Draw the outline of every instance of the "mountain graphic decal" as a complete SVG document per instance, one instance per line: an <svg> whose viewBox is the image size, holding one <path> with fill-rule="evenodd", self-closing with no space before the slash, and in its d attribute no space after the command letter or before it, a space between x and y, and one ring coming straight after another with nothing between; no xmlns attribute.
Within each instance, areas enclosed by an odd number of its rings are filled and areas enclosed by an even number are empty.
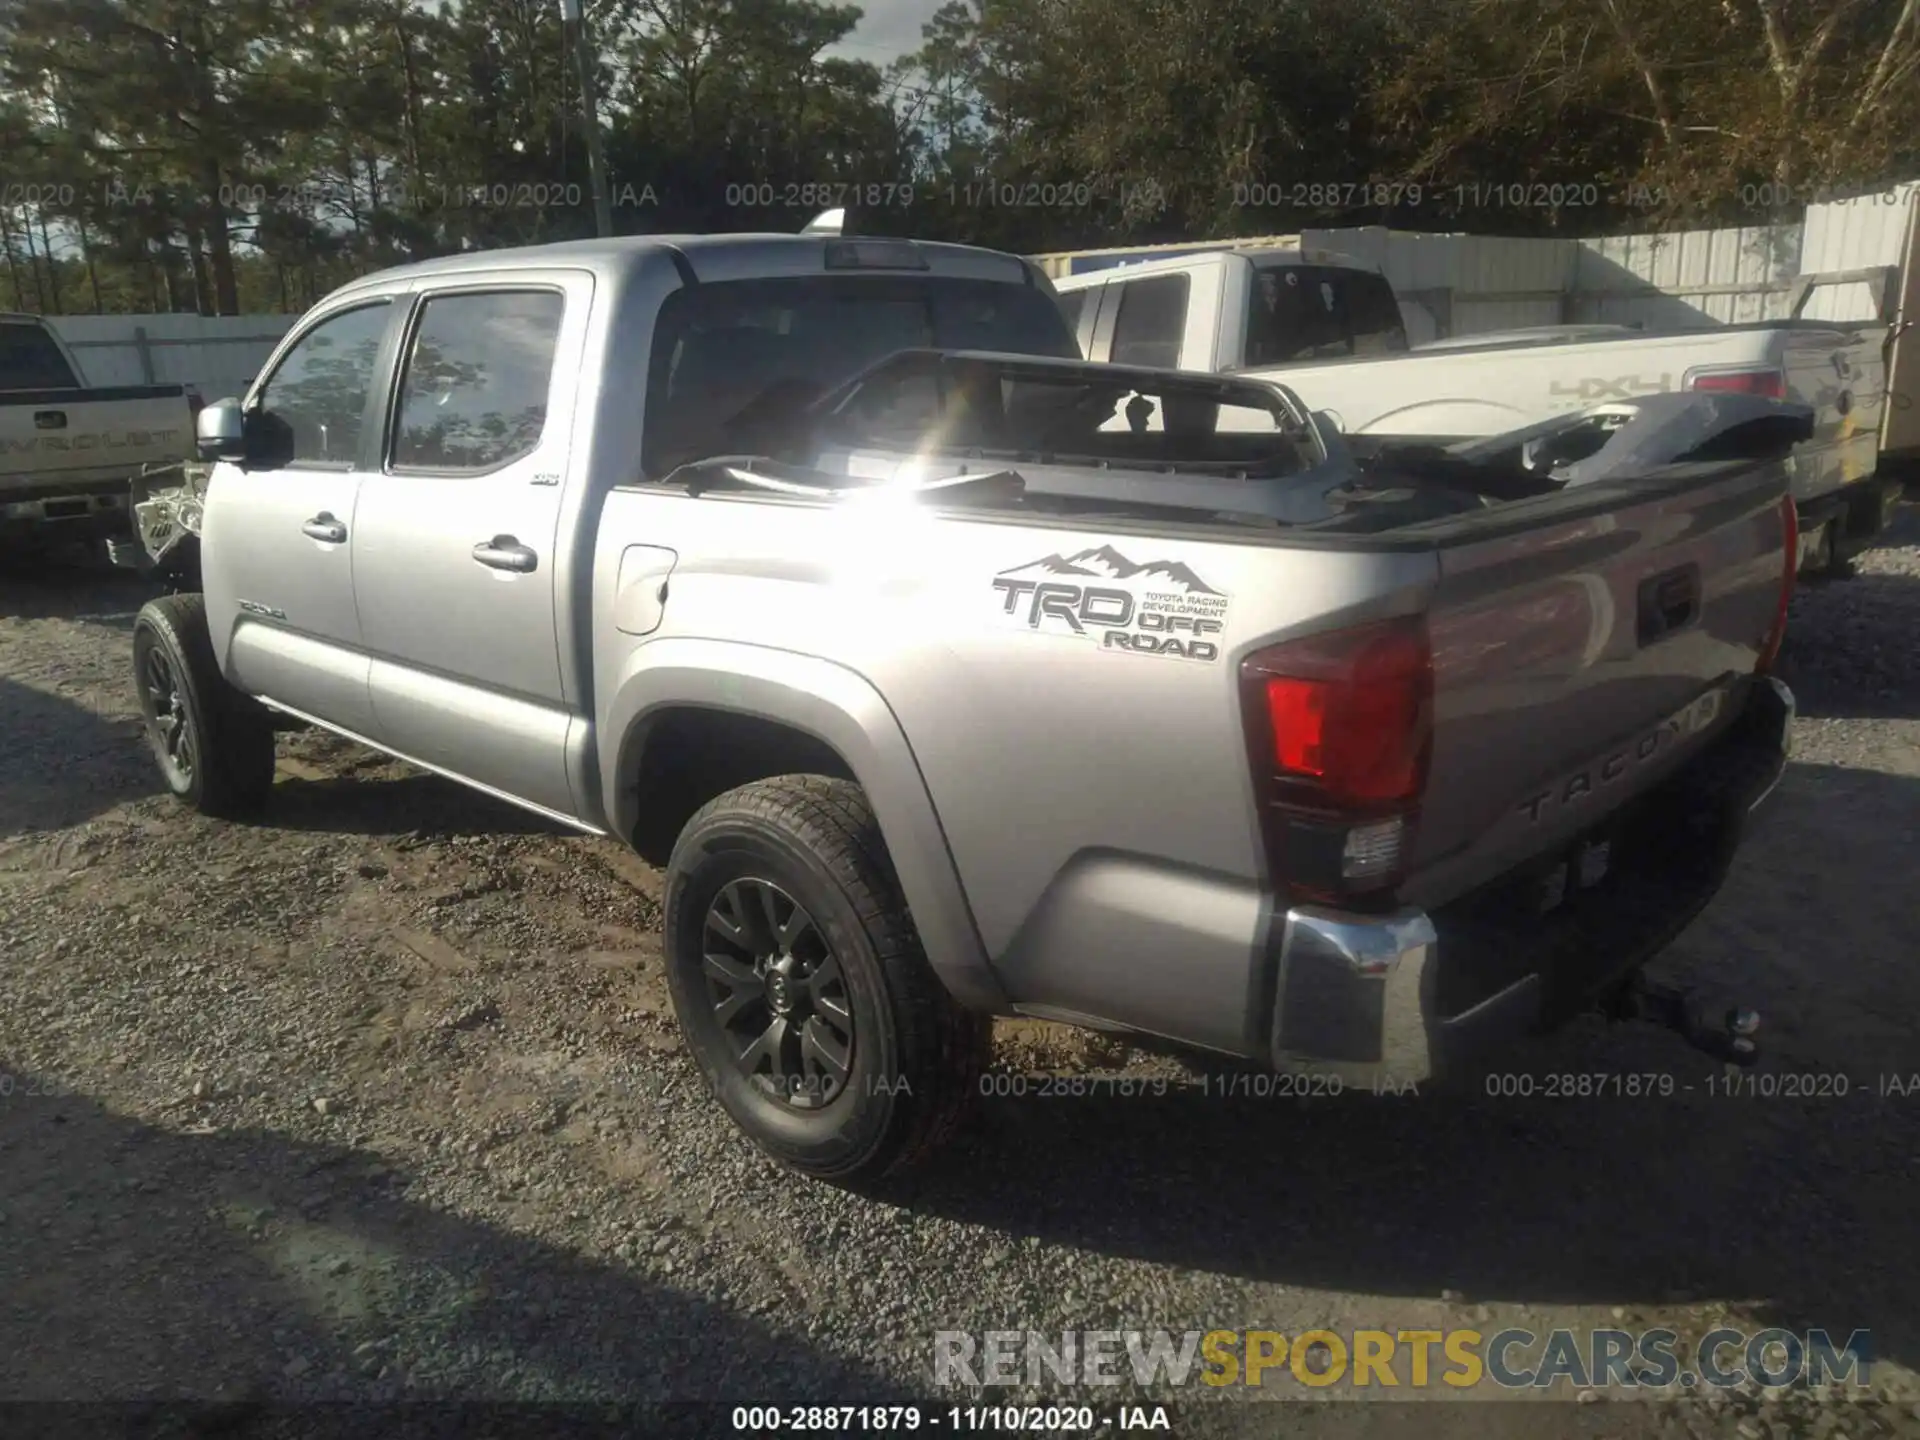
<svg viewBox="0 0 1920 1440"><path fill-rule="evenodd" d="M1186 564L1162 560L1137 564L1110 545L1102 545L1066 557L1057 553L999 573L1004 576L1074 576L1156 584L1166 589L1188 594L1219 596L1223 593L1206 584Z"/></svg>

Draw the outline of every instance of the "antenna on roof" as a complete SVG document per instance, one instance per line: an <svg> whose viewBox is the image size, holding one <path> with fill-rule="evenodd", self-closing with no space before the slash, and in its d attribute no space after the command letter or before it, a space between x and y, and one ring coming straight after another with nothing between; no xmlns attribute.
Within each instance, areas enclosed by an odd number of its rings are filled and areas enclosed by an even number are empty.
<svg viewBox="0 0 1920 1440"><path fill-rule="evenodd" d="M836 208L823 212L808 223L800 233L804 235L831 235L838 236L845 233L846 213L845 208Z"/></svg>

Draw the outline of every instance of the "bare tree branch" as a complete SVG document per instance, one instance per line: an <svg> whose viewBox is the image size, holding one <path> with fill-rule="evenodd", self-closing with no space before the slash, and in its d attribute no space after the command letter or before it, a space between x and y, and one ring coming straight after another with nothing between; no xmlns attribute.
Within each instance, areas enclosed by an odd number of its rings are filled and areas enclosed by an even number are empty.
<svg viewBox="0 0 1920 1440"><path fill-rule="evenodd" d="M1784 97L1791 97L1798 83L1790 45L1780 13L1784 0L1754 0L1761 18L1770 65Z"/></svg>
<svg viewBox="0 0 1920 1440"><path fill-rule="evenodd" d="M1620 10L1618 0L1599 0L1601 8L1615 32L1632 64L1639 73L1648 93L1662 137L1670 146L1676 142L1676 125L1659 74L1647 59Z"/></svg>
<svg viewBox="0 0 1920 1440"><path fill-rule="evenodd" d="M1889 33L1849 124L1849 133L1856 130L1887 92L1899 65L1904 64L1911 68L1913 56L1909 55L1903 63L1899 57L1903 43L1912 39L1912 33L1920 22L1920 0L1906 0Z"/></svg>

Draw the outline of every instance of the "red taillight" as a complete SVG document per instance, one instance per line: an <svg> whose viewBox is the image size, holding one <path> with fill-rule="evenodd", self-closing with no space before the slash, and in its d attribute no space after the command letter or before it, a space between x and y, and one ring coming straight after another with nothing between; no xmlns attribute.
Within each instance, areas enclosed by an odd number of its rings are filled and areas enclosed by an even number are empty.
<svg viewBox="0 0 1920 1440"><path fill-rule="evenodd" d="M1783 371L1776 368L1697 374L1689 377L1687 384L1689 390L1745 394L1780 400L1785 399L1787 393L1786 378Z"/></svg>
<svg viewBox="0 0 1920 1440"><path fill-rule="evenodd" d="M1756 674L1768 674L1776 662L1785 638L1789 608L1799 566L1799 531L1797 511L1793 498L1789 496L1782 499L1781 508L1784 537L1784 567L1773 625L1763 645L1756 667Z"/></svg>
<svg viewBox="0 0 1920 1440"><path fill-rule="evenodd" d="M1398 883L1410 853L1413 823L1425 786L1433 739L1433 663L1427 627L1422 617L1409 617L1283 643L1254 653L1242 663L1241 677L1249 750L1268 858L1276 887L1312 899L1339 904Z"/></svg>
<svg viewBox="0 0 1920 1440"><path fill-rule="evenodd" d="M1242 663L1241 682L1250 758L1269 864L1277 888L1336 904L1397 883L1410 851L1412 825L1424 790L1433 738L1433 667L1425 620L1416 616L1293 641L1256 652Z"/></svg>
<svg viewBox="0 0 1920 1440"><path fill-rule="evenodd" d="M1282 644L1257 653L1244 662L1243 673L1258 686L1269 745L1267 757L1279 780L1333 809L1373 813L1417 800L1424 785L1432 731L1432 661L1425 623L1414 617Z"/></svg>

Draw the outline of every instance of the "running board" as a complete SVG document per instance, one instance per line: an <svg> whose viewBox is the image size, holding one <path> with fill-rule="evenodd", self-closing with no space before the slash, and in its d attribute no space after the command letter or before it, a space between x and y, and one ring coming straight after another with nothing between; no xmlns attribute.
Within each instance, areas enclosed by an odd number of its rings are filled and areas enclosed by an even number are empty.
<svg viewBox="0 0 1920 1440"><path fill-rule="evenodd" d="M486 795L555 822L597 837L606 837L607 831L583 820L523 799L445 768L419 759L372 740L367 737L261 694L255 697L262 705L320 728Z"/></svg>

